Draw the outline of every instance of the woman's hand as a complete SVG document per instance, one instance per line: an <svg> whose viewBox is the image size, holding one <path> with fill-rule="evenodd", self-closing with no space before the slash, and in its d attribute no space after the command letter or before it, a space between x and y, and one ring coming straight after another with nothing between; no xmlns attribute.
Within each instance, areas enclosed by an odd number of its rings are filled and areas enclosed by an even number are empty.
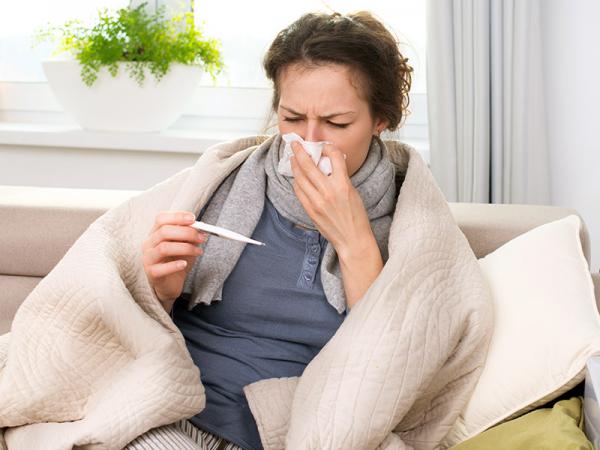
<svg viewBox="0 0 600 450"><path fill-rule="evenodd" d="M315 164L299 142L295 141L291 144L294 155L291 159L291 166L294 177L293 187L298 198L307 213L322 235L335 247L337 254L343 254L357 248L358 244L374 239L367 213L361 198L351 182L343 154L340 150L330 144L326 144L321 155L330 157L333 172L328 176L324 175Z"/></svg>
<svg viewBox="0 0 600 450"><path fill-rule="evenodd" d="M181 294L186 276L196 259L204 251L196 245L206 241L207 233L195 229L190 226L195 220L194 214L187 211L161 211L155 218L155 223L142 247L142 259L145 272L150 285L168 313L171 310L173 303ZM190 218L186 218L186 214L190 214Z"/></svg>
<svg viewBox="0 0 600 450"><path fill-rule="evenodd" d="M295 155L291 159L291 165L294 176L294 190L305 210L324 237L334 246L339 258L346 299L348 308L352 308L362 297L382 270L383 262L377 243L371 228L369 218L361 198L356 189L352 186L345 161L341 151L333 146L326 144L321 155L330 157L333 172L328 177L321 172L298 142L292 142L292 149Z"/></svg>

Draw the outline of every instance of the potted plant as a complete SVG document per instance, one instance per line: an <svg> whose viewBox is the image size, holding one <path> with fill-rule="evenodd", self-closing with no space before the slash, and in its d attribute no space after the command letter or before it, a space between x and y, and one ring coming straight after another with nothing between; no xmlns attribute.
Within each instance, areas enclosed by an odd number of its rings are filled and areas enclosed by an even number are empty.
<svg viewBox="0 0 600 450"><path fill-rule="evenodd" d="M214 82L224 67L219 41L203 37L202 32L195 24L192 12L177 14L167 20L164 5L151 13L144 3L134 8L123 8L111 13L106 8L99 11L97 22L90 26L84 26L79 20L70 20L60 27L49 26L36 31L34 45L47 40L58 41L59 46L52 56L66 52L70 55L68 59L43 61L43 68L51 88L64 109L85 129L154 132L166 129L180 116L193 94L203 71L209 72Z"/></svg>

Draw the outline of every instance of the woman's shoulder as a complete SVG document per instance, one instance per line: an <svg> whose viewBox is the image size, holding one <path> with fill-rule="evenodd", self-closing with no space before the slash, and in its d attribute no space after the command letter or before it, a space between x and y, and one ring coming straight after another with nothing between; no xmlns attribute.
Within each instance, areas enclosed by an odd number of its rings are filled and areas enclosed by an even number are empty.
<svg viewBox="0 0 600 450"><path fill-rule="evenodd" d="M387 150L390 159L397 169L401 171L406 171L410 157L412 152L417 152L415 148L410 145L403 142L399 140L393 139L386 139L382 140Z"/></svg>

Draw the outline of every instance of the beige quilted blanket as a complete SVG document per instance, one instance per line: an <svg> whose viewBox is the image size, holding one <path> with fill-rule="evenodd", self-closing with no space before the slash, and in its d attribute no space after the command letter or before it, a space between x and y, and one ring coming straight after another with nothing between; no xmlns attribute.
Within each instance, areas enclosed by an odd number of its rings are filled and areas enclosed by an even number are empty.
<svg viewBox="0 0 600 450"><path fill-rule="evenodd" d="M0 422L9 450L119 449L148 429L192 416L204 408L205 398L199 374L188 353L182 335L157 300L147 282L141 262L141 246L158 212L169 209L198 211L227 174L236 167L268 136L259 136L219 144L204 152L195 164L106 212L89 226L50 273L33 290L17 312L10 334L0 337ZM260 380L244 388L266 449L435 449L462 410L479 377L492 331L492 299L470 246L455 223L444 198L422 158L412 149L392 141L386 141L402 184L390 233L389 258L382 272L324 348L307 367L301 377Z"/></svg>

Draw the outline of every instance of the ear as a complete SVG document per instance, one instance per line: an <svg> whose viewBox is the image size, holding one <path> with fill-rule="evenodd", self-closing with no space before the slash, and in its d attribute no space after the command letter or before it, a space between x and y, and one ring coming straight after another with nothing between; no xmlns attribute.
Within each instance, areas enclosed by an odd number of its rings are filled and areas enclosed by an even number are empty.
<svg viewBox="0 0 600 450"><path fill-rule="evenodd" d="M389 121L381 119L377 119L374 124L373 130L373 134L379 136L382 131L388 127L389 123Z"/></svg>

